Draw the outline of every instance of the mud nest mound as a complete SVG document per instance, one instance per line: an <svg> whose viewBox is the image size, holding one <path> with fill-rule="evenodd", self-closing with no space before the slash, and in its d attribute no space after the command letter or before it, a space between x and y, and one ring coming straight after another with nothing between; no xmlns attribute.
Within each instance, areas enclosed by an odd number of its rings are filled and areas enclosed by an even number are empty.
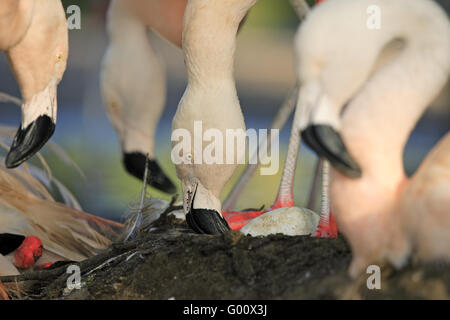
<svg viewBox="0 0 450 320"><path fill-rule="evenodd" d="M360 279L350 280L345 272L351 260L351 251L342 235L337 239L320 239L303 236L292 237L280 235L265 237L249 237L235 231L216 236L194 234L182 221L165 216L159 220L151 231L128 243L116 243L108 250L99 255L79 263L69 262L55 264L52 268L44 271L23 274L18 280L22 285L19 298L26 299L418 299L449 299L450 285L450 269L448 265L411 265L398 272L386 266L381 271L382 278L380 290L368 290L366 283L368 275L362 275ZM77 264L81 271L81 289L67 289L66 283L70 274L66 273L68 264Z"/></svg>

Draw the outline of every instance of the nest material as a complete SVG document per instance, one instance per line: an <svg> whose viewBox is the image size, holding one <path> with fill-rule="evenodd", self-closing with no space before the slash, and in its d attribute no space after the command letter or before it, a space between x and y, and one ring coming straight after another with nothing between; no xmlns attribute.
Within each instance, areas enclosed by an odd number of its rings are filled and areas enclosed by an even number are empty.
<svg viewBox="0 0 450 320"><path fill-rule="evenodd" d="M178 219L180 222L185 220L183 208L181 204L175 204L177 198L176 194L170 202L155 198L145 198L141 204L137 205L130 205L129 209L125 216L124 229L122 236L120 237L120 241L124 241L130 233L132 228L134 228L139 214L140 212L142 215L142 220L138 232L139 236L155 230L163 223L168 221L171 219Z"/></svg>
<svg viewBox="0 0 450 320"><path fill-rule="evenodd" d="M347 270L351 257L350 248L342 237L335 239L313 238L306 236L295 236L273 235L266 237L249 237L235 230L221 235L201 235L193 233L184 222L169 214L161 214L159 219L150 224L147 232L141 232L138 238L127 243L119 242L99 255L76 264L81 268L81 289L69 290L65 284L70 275L66 273L68 263L57 265L49 270L12 277L6 280L23 283L22 299L344 299L407 299L411 298L448 299L450 290L450 267L442 265L412 265L400 271L381 265L381 290L369 290L366 285L368 275L364 274L356 280L348 279Z"/></svg>

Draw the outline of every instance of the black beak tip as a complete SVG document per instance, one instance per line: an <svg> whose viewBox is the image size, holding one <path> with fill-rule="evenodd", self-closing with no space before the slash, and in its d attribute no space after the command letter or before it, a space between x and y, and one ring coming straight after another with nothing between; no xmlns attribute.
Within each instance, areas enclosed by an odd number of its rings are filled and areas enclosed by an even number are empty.
<svg viewBox="0 0 450 320"><path fill-rule="evenodd" d="M24 129L19 127L9 152L6 157L5 164L7 168L15 168L27 160L40 150L51 137L55 130L55 124L49 116L41 115Z"/></svg>
<svg viewBox="0 0 450 320"><path fill-rule="evenodd" d="M6 255L14 251L21 245L25 238L25 236L21 235L12 234L6 233L1 233L0 236L0 254L5 255Z"/></svg>
<svg viewBox="0 0 450 320"><path fill-rule="evenodd" d="M215 210L207 209L192 209L186 216L186 220L189 226L196 232L202 234L208 234L213 235L222 234L227 232L231 230L228 224L224 218Z"/></svg>
<svg viewBox="0 0 450 320"><path fill-rule="evenodd" d="M361 168L349 153L339 133L330 126L328 125L310 125L302 133L302 137L305 143L315 151L318 155L327 159L338 171L347 176L354 179L361 177L362 173Z"/></svg>
<svg viewBox="0 0 450 320"><path fill-rule="evenodd" d="M162 191L168 193L172 194L176 192L176 188L172 181L170 180L161 168L156 160L149 159L148 165L149 169L147 181L149 185ZM134 152L130 153L123 153L123 161L126 171L142 181L144 177L146 159L145 155L139 152Z"/></svg>

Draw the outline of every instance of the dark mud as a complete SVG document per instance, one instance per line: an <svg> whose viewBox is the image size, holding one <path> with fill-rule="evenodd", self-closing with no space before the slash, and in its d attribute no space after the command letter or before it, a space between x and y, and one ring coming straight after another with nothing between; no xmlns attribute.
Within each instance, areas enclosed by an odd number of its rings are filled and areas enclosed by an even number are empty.
<svg viewBox="0 0 450 320"><path fill-rule="evenodd" d="M336 239L317 239L304 236L292 237L277 235L266 237L247 237L236 231L220 236L197 235L191 232L184 223L169 218L170 223L162 224L157 229L126 245L119 243L113 246L111 250L80 264L82 272L82 288L69 291L66 287L67 273L53 271L53 276L40 275L40 281L25 281L23 298L36 299L449 299L450 285L450 267L442 265L414 265L397 272L388 267L382 269L381 290L368 290L366 284L367 274L353 281L345 274L352 255L343 237ZM61 271L67 266L60 266Z"/></svg>

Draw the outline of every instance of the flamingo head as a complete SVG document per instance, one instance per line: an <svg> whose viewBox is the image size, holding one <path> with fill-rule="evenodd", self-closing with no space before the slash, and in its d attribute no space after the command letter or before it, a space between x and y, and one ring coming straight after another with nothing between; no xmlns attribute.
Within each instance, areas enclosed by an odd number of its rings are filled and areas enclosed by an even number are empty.
<svg viewBox="0 0 450 320"><path fill-rule="evenodd" d="M183 196L184 194L183 203L184 209L186 216L186 221L191 228L198 233L209 234L218 234L225 233L231 229L221 213L221 205L220 200L209 191L198 179L192 178L187 178L182 180Z"/></svg>

